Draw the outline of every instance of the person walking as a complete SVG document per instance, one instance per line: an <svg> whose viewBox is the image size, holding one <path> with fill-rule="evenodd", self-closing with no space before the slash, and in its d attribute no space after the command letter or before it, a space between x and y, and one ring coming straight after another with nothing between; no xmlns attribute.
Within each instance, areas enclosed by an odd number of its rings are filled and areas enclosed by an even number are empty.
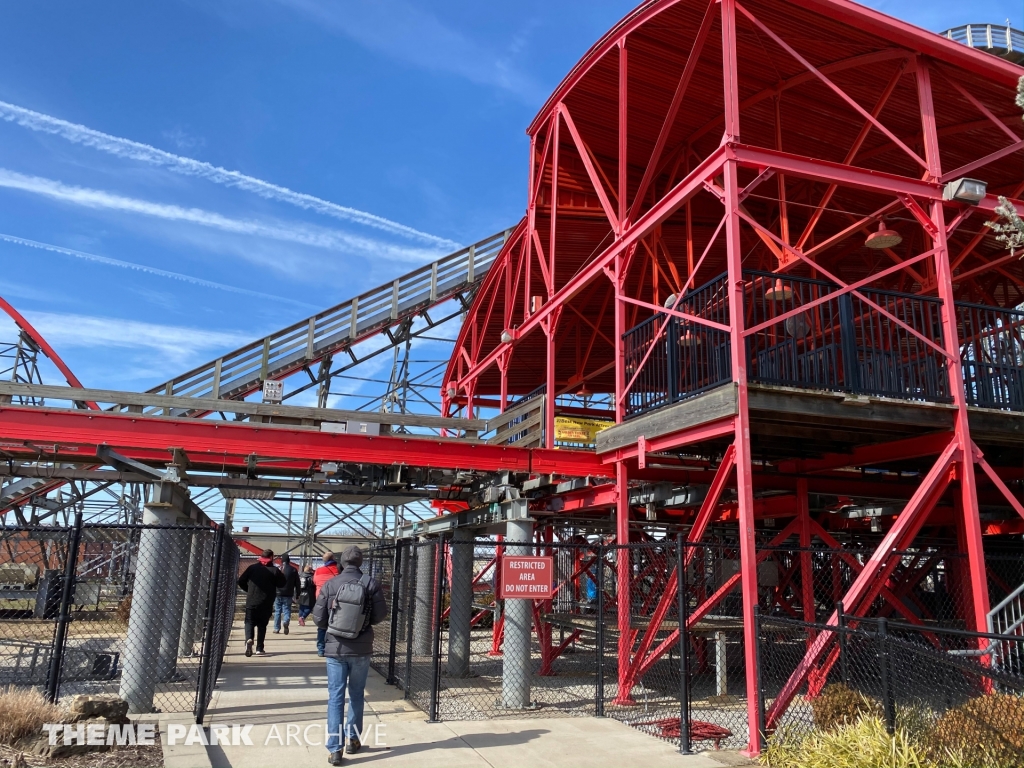
<svg viewBox="0 0 1024 768"><path fill-rule="evenodd" d="M316 594L315 586L313 582L313 569L307 564L299 577L299 584L297 601L300 626L304 626L306 617L311 613L315 602Z"/></svg>
<svg viewBox="0 0 1024 768"><path fill-rule="evenodd" d="M281 558L281 570L285 580L284 586L277 588L274 606L274 634L280 633L283 624L283 631L285 635L289 634L289 626L291 618L292 603L295 598L299 584L299 574L297 569L291 565L289 555L283 554Z"/></svg>
<svg viewBox="0 0 1024 768"><path fill-rule="evenodd" d="M315 588L315 593L317 597L325 584L340 573L333 551L325 551L322 556L323 561L323 565L316 569L313 575L313 580ZM325 636L326 630L318 625L317 638L317 648L318 656L325 657Z"/></svg>
<svg viewBox="0 0 1024 768"><path fill-rule="evenodd" d="M255 641L255 655L265 656L264 644L267 626L273 613L277 589L283 586L285 581L283 573L273 564L273 551L266 548L256 562L247 567L237 582L237 586L246 593L246 600L244 626L245 636L245 657L253 656L253 646Z"/></svg>
<svg viewBox="0 0 1024 768"><path fill-rule="evenodd" d="M343 551L341 559L342 571L323 585L318 594L313 612L314 621L326 634L326 659L328 687L327 738L325 745L329 753L328 763L335 766L342 764L342 750L347 736L347 753L357 753L361 747L360 737L363 727L364 695L373 647L374 633L373 626L383 621L388 615L386 600L379 582L362 573L363 554L358 546L350 546ZM346 689L348 693L348 711L343 732L342 724L345 707Z"/></svg>

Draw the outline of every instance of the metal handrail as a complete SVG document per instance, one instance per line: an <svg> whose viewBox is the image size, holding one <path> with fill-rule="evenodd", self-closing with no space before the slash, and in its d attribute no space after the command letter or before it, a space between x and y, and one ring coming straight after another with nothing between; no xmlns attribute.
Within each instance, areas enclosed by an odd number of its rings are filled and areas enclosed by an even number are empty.
<svg viewBox="0 0 1024 768"><path fill-rule="evenodd" d="M512 231L507 229L387 283L226 354L148 390L152 394L229 399L237 399L257 390L264 381L285 376L338 351L348 348L436 304L440 303L481 282Z"/></svg>
<svg viewBox="0 0 1024 768"><path fill-rule="evenodd" d="M1024 583L1023 583L987 613L987 625L990 632L995 632L995 620L1001 612L1015 602L1024 600ZM1017 609L1020 614L1013 624L1006 627L1001 627L1001 634L1008 634L1024 624L1024 609L1024 604Z"/></svg>
<svg viewBox="0 0 1024 768"><path fill-rule="evenodd" d="M973 48L1000 50L1009 53L1019 53L1024 52L1024 33L1007 25L985 24L967 24L947 30L941 34L946 38Z"/></svg>

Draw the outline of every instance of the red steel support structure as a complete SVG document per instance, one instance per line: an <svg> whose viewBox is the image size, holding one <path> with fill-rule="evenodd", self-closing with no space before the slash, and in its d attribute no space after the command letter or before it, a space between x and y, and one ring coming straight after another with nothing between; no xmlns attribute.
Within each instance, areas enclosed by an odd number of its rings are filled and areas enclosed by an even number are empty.
<svg viewBox="0 0 1024 768"><path fill-rule="evenodd" d="M803 657L761 713L755 609L834 625L839 600L851 621L877 614L921 624L929 612L913 591L945 551L960 557L945 575L968 593L956 613L963 626L985 630L990 582L1003 591L1014 588L987 566L985 545L995 537L1024 532L1020 454L1024 424L1024 268L985 229L1002 195L1022 211L1024 130L1013 96L1022 68L844 0L653 0L638 7L596 43L559 86L531 124L526 210L474 297L444 377L441 399L444 415L509 412L500 442L326 433L309 426L106 412L0 403L0 447L7 460L44 457L56 465L91 463L106 447L133 461L164 465L179 448L197 471L238 472L255 467L304 477L325 461L509 472L508 483L532 476L529 508L538 514L537 550L558 552L561 522L575 525L618 556L600 561L613 570L618 653L615 706L632 707L634 688L683 637L694 643L700 670L707 666L706 641L692 632L738 590L743 641L748 752L760 751L759 724L772 731L795 695L816 696L838 656L831 632L808 635ZM686 533L685 564L717 540L739 567L689 586L686 628L668 624L683 579L655 547L637 561L628 545L664 544L667 530ZM562 413L606 419L593 450L562 450L556 432ZM546 675L579 631L554 644L546 602L533 611ZM989 193L974 201L947 199L946 185L965 176L986 181ZM673 489L672 505L643 501L646 483ZM776 584L758 584L762 564L779 568ZM494 625L491 653L500 654L502 624ZM515 402L543 392L543 409ZM576 566L560 588L577 590ZM517 422L531 439L517 447ZM871 507L874 517L839 513ZM815 563L814 541L828 549Z"/></svg>
<svg viewBox="0 0 1024 768"><path fill-rule="evenodd" d="M754 608L773 599L758 586L758 564L769 556L758 542L811 544L813 538L838 548L833 517L812 514L807 497L829 482L841 497L909 498L903 509L885 519L880 542L867 563L845 558L856 576L846 590L835 580L834 592L851 615L866 615L877 598L915 622L894 577L901 562L891 552L909 548L925 526L955 529L970 574L970 625L984 631L989 602L978 495L1024 516L1005 481L1021 479L1020 462L986 461L989 424L976 408L995 407L977 400L977 380L964 384L978 330L966 321L970 304L1007 312L1024 301L1022 266L985 235L999 196L1020 197L1024 130L1012 99L1022 68L844 0L654 0L638 7L593 46L557 88L529 127L530 151L526 214L498 257L467 316L443 385L445 414L508 407L518 397L544 389L545 448L554 448L559 397L581 393L607 394L613 427L598 439L597 452L615 471L615 532L619 545L643 539L643 521L628 499L634 481L673 477L667 466L697 461L711 489L701 508L674 514L699 543L709 523L734 525L740 569L688 618L695 624L737 585L742 595L749 751L758 752L757 726L763 714L770 731L794 695L831 665L830 637L819 633L768 713L758 713ZM816 419L821 438L794 416L787 436L771 413L783 396L765 387L789 382L766 362L787 344L801 351L831 329L821 320L825 306L855 307L846 321L857 333L825 350L846 380L795 382L784 395L812 413L813 390L848 394L844 402L867 403L875 396L931 407L942 427L894 433L884 404ZM671 578L643 633L631 624L631 568L617 567L619 670L617 704L629 705L636 680L679 638L654 639L677 585ZM902 372L927 359L935 391L866 383L884 357ZM904 466L920 473L915 488L898 492L899 477L879 474L875 493L856 489L866 478L843 469ZM799 616L815 619L811 555L802 554L784 577L800 581ZM945 183L963 177L985 180L989 193L974 205L944 198ZM730 397L727 409L702 413L696 403L716 388ZM866 248L866 237L878 229L898 230L900 242ZM938 319L926 324L904 310L916 301ZM792 517L792 523L769 535L760 520ZM645 320L650 336L630 347ZM876 325L889 335L873 348ZM727 361L710 353L727 347Z"/></svg>

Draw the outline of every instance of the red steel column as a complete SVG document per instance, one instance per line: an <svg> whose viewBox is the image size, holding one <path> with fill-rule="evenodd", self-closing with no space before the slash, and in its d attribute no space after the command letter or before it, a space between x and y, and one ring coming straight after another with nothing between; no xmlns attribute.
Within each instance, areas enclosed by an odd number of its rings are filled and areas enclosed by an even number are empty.
<svg viewBox="0 0 1024 768"><path fill-rule="evenodd" d="M758 602L757 559L755 545L754 510L745 346L743 334L745 289L742 276L737 164L730 159L724 166L726 232L731 338L731 360L737 395L737 415L735 421L736 470L739 520L741 586L742 591L748 728L748 755L755 756L760 752L757 653L758 634L755 630L754 609ZM735 0L722 0L723 70L725 109L725 142L737 141L739 137L738 73L736 55Z"/></svg>
<svg viewBox="0 0 1024 768"><path fill-rule="evenodd" d="M801 593L802 597L804 621L812 623L816 620L814 583L812 554L810 550L811 542L811 522L809 508L808 487L806 478L800 478L797 482L796 494L797 498L797 510L800 520L800 532L799 536L801 565ZM814 637L812 631L808 637L808 646Z"/></svg>
<svg viewBox="0 0 1024 768"><path fill-rule="evenodd" d="M617 617L619 634L618 645L618 694L614 703L618 705L635 705L628 683L631 654L630 612L631 608L630 591L632 568L630 552L626 546L629 542L629 501L627 469L624 462L616 462L616 484L617 490L616 513L616 542L620 547L616 553Z"/></svg>
<svg viewBox="0 0 1024 768"><path fill-rule="evenodd" d="M932 201L929 212L935 231L933 238L935 269L938 292L942 301L941 312L945 351L949 356L947 363L949 383L957 410L956 433L962 455L959 477L964 528L962 537L966 540L975 631L987 632L987 615L990 607L975 475L973 445L970 435L967 406L960 357L960 350L943 204L938 201ZM922 56L917 59L917 82L926 160L929 174L937 180L942 173L937 131L928 63Z"/></svg>

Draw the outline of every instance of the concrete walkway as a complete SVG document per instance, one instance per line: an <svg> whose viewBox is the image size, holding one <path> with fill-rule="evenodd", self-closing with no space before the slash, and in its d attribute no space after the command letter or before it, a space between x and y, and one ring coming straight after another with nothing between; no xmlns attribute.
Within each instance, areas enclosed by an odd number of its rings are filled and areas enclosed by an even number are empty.
<svg viewBox="0 0 1024 768"><path fill-rule="evenodd" d="M367 686L364 728L371 726L369 742L358 755L345 755L345 765L404 766L423 768L469 768L537 766L581 767L586 766L671 766L675 768L719 768L723 765L749 764L735 753L722 751L682 757L673 746L611 719L558 717L511 720L427 723L425 714L403 699L400 689L385 684L383 678L372 670ZM268 634L267 657L244 658L240 627L235 627L205 724L253 724L249 737L254 745L177 746L166 749L167 768L240 768L277 766L295 768L326 766L327 750L322 746L304 744L303 733L313 742L323 741L327 690L324 663L315 653L315 627L300 627L293 619L290 636ZM379 745L373 745L373 733L379 734Z"/></svg>

